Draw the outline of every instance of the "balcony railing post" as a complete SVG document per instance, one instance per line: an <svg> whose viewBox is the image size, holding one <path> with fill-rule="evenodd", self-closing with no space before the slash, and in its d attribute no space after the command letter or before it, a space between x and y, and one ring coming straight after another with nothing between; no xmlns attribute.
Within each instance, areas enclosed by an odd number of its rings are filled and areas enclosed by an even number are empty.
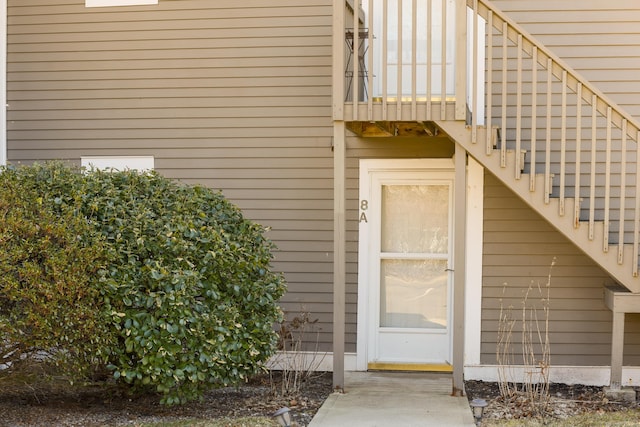
<svg viewBox="0 0 640 427"><path fill-rule="evenodd" d="M345 0L333 0L333 34L332 45L333 59L332 63L333 67L332 74L333 102L333 120L344 120L344 109L345 89L344 85L345 55L345 13L346 7Z"/></svg>
<svg viewBox="0 0 640 427"><path fill-rule="evenodd" d="M360 35L360 0L353 0L353 20L352 24L353 40L352 73L353 71L352 84L352 97L351 95L353 106L353 120L358 121L358 110L360 95L359 91L361 70L360 69Z"/></svg>
<svg viewBox="0 0 640 427"><path fill-rule="evenodd" d="M432 117L432 76L433 64L432 49L433 41L432 43L433 31L433 20L432 16L433 7L432 0L427 0L427 9L426 24L427 28L426 37L426 67L425 71L426 89L426 119L431 121Z"/></svg>
<svg viewBox="0 0 640 427"><path fill-rule="evenodd" d="M456 36L455 40L456 46L455 71L455 97L456 101L455 112L455 120L463 120L466 118L467 82L467 72L468 68L467 59L467 4L466 0L456 0L456 22L455 27ZM442 87L443 99L446 98L446 88Z"/></svg>

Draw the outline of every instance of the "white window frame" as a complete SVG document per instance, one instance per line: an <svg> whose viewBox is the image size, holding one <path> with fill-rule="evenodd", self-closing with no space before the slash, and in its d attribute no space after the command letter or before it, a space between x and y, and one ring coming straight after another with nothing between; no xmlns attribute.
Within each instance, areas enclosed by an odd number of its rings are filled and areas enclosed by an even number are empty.
<svg viewBox="0 0 640 427"><path fill-rule="evenodd" d="M152 156L81 156L81 166L89 169L93 168L101 170L105 170L112 169L117 171L132 170L137 170L141 172L145 172L153 170L155 166L154 157Z"/></svg>
<svg viewBox="0 0 640 427"><path fill-rule="evenodd" d="M145 5L151 5L158 4L158 0L85 0L85 7L99 7L122 6Z"/></svg>

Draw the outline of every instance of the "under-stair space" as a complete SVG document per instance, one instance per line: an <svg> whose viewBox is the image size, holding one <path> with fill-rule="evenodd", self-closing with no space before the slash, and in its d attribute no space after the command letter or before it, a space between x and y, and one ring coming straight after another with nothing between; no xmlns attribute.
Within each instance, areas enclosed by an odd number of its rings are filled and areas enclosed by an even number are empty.
<svg viewBox="0 0 640 427"><path fill-rule="evenodd" d="M611 350L611 361L610 388L615 391L620 390L622 382L623 350L624 348L624 335L625 315L628 313L640 313L640 294L630 292L626 289L618 285L613 284L605 287L605 304L613 312L613 330ZM635 390L631 397L635 402Z"/></svg>

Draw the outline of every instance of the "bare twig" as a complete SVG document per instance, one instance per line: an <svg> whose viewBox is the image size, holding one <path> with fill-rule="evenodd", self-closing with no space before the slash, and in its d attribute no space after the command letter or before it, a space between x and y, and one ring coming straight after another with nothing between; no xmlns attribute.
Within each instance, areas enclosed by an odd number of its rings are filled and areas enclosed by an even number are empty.
<svg viewBox="0 0 640 427"><path fill-rule="evenodd" d="M516 382L508 369L513 366L514 358L511 342L513 332L516 322L512 315L512 306L504 310L502 297L500 301L500 312L496 353L497 359L500 395L506 400L516 397L522 397L533 414L544 417L547 411L550 400L549 388L550 384L549 373L551 352L550 348L549 325L550 303L551 271L556 261L555 257L551 263L547 282L544 290L539 283L535 286L532 282L524 293L521 312L522 362L524 374L519 391ZM531 302L532 296L537 289L539 303ZM503 298L506 291L507 283L503 288ZM544 317L541 322L539 315L540 311Z"/></svg>
<svg viewBox="0 0 640 427"><path fill-rule="evenodd" d="M280 389L278 393L283 396L288 396L297 394L300 390L304 382L314 374L324 359L324 355L320 356L319 347L319 331L316 331L315 347L313 351L309 352L303 352L303 346L304 340L309 331L308 328L317 322L317 319L312 320L308 311L302 310L300 314L295 317L290 321L284 321L280 324L279 337L279 350L278 361L281 369L280 373L281 377ZM272 387L275 391L274 375L271 371Z"/></svg>

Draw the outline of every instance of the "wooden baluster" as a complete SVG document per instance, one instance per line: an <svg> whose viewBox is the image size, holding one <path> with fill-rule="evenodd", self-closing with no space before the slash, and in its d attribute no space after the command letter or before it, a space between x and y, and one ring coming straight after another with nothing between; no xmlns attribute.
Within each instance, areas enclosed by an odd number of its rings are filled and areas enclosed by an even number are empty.
<svg viewBox="0 0 640 427"><path fill-rule="evenodd" d="M374 75L373 71L374 61L373 63L374 41L373 33L374 21L374 9L373 0L368 0L368 38L367 61L368 96L367 101L368 121L373 121L373 79Z"/></svg>
<svg viewBox="0 0 640 427"><path fill-rule="evenodd" d="M359 93L359 76L360 72L359 68L360 62L360 48L359 50L360 42L359 14L360 6L360 0L358 0L353 2L353 46L353 66L352 89L352 94L353 116L354 121L358 121Z"/></svg>
<svg viewBox="0 0 640 427"><path fill-rule="evenodd" d="M622 265L623 261L625 220L626 188L626 179L627 161L626 157L627 133L627 128L628 124L627 119L623 119L621 129L622 134L621 137L621 164L620 181L621 179L620 188L619 211L618 244L618 253L617 260L619 265Z"/></svg>
<svg viewBox="0 0 640 427"><path fill-rule="evenodd" d="M426 58L427 56L426 75L426 114L427 120L432 120L432 71L433 66L432 53L433 53L432 46L433 41L432 34L433 29L432 18L432 0L427 0L427 17L426 15L427 23L427 47Z"/></svg>
<svg viewBox="0 0 640 427"><path fill-rule="evenodd" d="M531 152L530 159L530 183L529 187L531 192L535 191L536 169L537 143L537 70L538 66L537 53L537 47L532 45L532 78L531 101L531 135L530 148Z"/></svg>
<svg viewBox="0 0 640 427"><path fill-rule="evenodd" d="M396 116L396 120L402 120L402 101L403 85L402 76L403 60L402 56L403 52L403 12L403 4L402 0L397 0L398 4L397 41L397 93Z"/></svg>
<svg viewBox="0 0 640 427"><path fill-rule="evenodd" d="M382 0L382 20L383 24L382 33L382 70L381 74L382 82L382 120L387 122L388 118L388 16L389 18L388 9L388 0Z"/></svg>
<svg viewBox="0 0 640 427"><path fill-rule="evenodd" d="M610 205L610 196L611 174L611 157L612 123L612 107L608 105L607 110L606 140L605 181L605 188L604 211L604 227L603 246L603 250L605 253L609 251Z"/></svg>
<svg viewBox="0 0 640 427"><path fill-rule="evenodd" d="M563 217L565 213L566 171L566 138L567 116L567 70L562 70L561 109L561 135L560 146L561 150L560 157L560 173L559 215Z"/></svg>
<svg viewBox="0 0 640 427"><path fill-rule="evenodd" d="M491 156L494 146L492 127L493 90L492 86L493 74L493 12L489 9L487 19L487 49L486 54L487 60L487 74L486 93L487 99L486 116L485 121L487 130L486 133L486 154Z"/></svg>
<svg viewBox="0 0 640 427"><path fill-rule="evenodd" d="M411 120L413 121L417 120L417 91L416 87L417 83L417 0L412 0L412 51L411 56L412 60L411 65Z"/></svg>
<svg viewBox="0 0 640 427"><path fill-rule="evenodd" d="M589 201L590 205L589 212L589 229L588 236L589 240L594 240L595 214L595 194L596 172L597 144L597 96L593 93L591 103L592 107L591 126L591 149L590 180Z"/></svg>
<svg viewBox="0 0 640 427"><path fill-rule="evenodd" d="M440 120L447 120L446 113L446 97L447 93L446 86L447 80L446 76L447 70L446 64L447 56L447 27L446 23L447 17L447 0L442 0L442 32L441 36L442 40L441 53L441 89Z"/></svg>
<svg viewBox="0 0 640 427"><path fill-rule="evenodd" d="M581 188L580 184L581 178L581 163L582 117L582 83L578 82L577 84L576 97L576 142L575 153L576 157L575 162L575 175L574 196L575 200L574 205L574 228L578 228L580 223L580 200Z"/></svg>
<svg viewBox="0 0 640 427"><path fill-rule="evenodd" d="M635 145L633 146L635 150L636 154L635 189L635 201L634 224L633 254L632 263L632 271L633 277L638 277L638 261L639 255L640 233L640 145L640 129L636 133Z"/></svg>
<svg viewBox="0 0 640 427"><path fill-rule="evenodd" d="M502 30L502 96L501 103L502 101L501 130L501 145L500 149L501 155L501 167L506 167L506 142L507 108L507 92L508 70L507 66L508 46L508 24L503 21Z"/></svg>
<svg viewBox="0 0 640 427"><path fill-rule="evenodd" d="M479 108L478 104L479 94L478 69L478 22L479 24L478 15L478 1L474 0L473 5L472 33L471 38L473 46L472 47L472 89L471 104L470 108L472 113L471 130L471 141L473 144L477 143L477 132Z"/></svg>
<svg viewBox="0 0 640 427"><path fill-rule="evenodd" d="M521 178L521 171L522 167L521 162L521 144L522 122L522 35L518 33L517 42L517 52L516 56L517 60L516 71L516 137L515 160L515 179L518 180Z"/></svg>
<svg viewBox="0 0 640 427"><path fill-rule="evenodd" d="M545 151L545 185L544 200L545 204L550 204L551 182L550 162L551 158L551 131L552 123L551 125L552 91L552 71L553 63L551 58L547 58L547 79L546 108L546 136L545 140L546 144Z"/></svg>

